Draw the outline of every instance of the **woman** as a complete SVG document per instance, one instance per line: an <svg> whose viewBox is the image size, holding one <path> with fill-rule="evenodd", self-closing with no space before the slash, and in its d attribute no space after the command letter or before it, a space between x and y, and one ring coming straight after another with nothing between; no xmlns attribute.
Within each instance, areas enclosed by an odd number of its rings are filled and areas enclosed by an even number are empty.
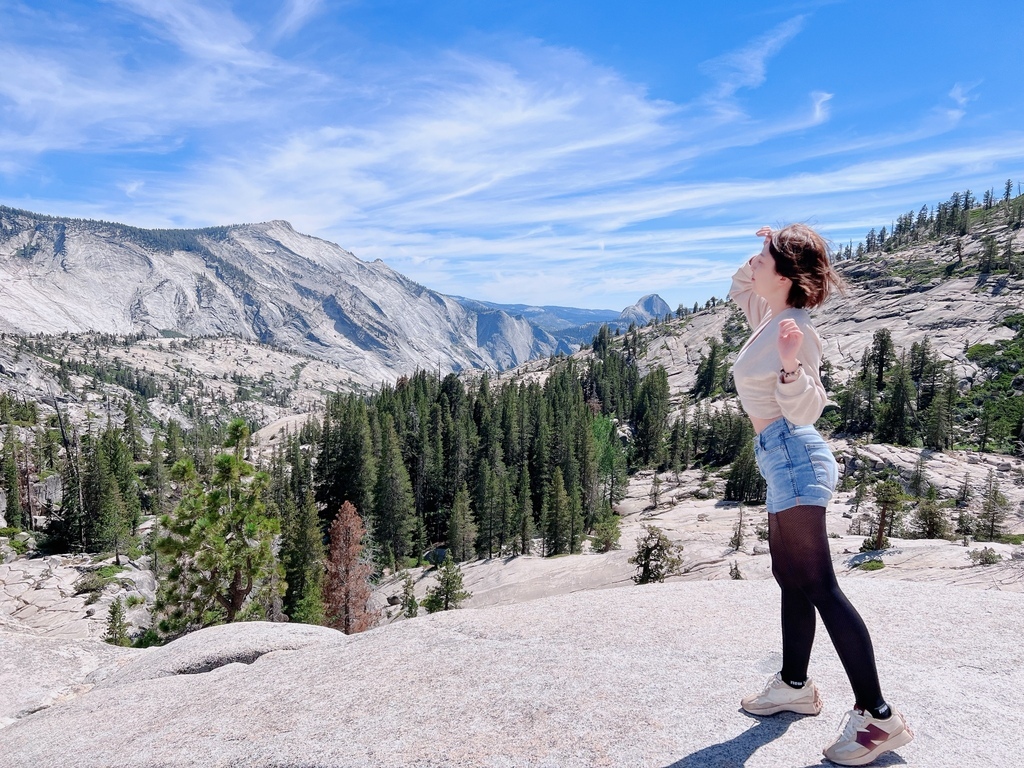
<svg viewBox="0 0 1024 768"><path fill-rule="evenodd" d="M764 226L756 234L764 238L763 249L736 272L729 295L744 311L753 332L736 359L732 370L737 391L756 432L755 453L760 471L766 479L772 573L782 590L783 664L761 693L743 698L742 709L756 715L771 715L784 711L815 715L821 711L821 698L807 671L815 630L815 608L821 616L853 687L855 704L839 737L823 751L828 759L841 765L864 765L888 751L909 743L914 736L902 716L885 702L880 689L870 637L864 622L839 588L832 565L825 524L825 508L835 489L838 473L832 453L813 425L829 401L818 376L823 348L807 311L822 304L842 283L829 262L827 246L818 232L796 223L775 232Z"/></svg>

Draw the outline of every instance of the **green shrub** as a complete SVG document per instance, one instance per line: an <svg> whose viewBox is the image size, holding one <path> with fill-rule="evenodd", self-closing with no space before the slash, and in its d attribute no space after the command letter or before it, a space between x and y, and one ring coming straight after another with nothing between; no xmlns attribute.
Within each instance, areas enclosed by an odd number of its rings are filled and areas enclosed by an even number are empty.
<svg viewBox="0 0 1024 768"><path fill-rule="evenodd" d="M87 593L92 593L97 597L106 585L115 581L115 575L123 571L122 567L114 565L107 565L83 575L75 584L75 594L79 595ZM92 603L96 598L94 597Z"/></svg>
<svg viewBox="0 0 1024 768"><path fill-rule="evenodd" d="M27 543L19 540L12 539L8 542L8 546L15 551L18 555L22 555L26 554L28 547Z"/></svg>
<svg viewBox="0 0 1024 768"><path fill-rule="evenodd" d="M595 525L594 534L592 541L592 545L595 551L605 553L618 548L621 534L620 520L617 514L612 514L601 520Z"/></svg>
<svg viewBox="0 0 1024 768"><path fill-rule="evenodd" d="M162 639L156 630L152 628L148 628L140 635L134 639L132 646L139 648L146 648L161 645Z"/></svg>
<svg viewBox="0 0 1024 768"><path fill-rule="evenodd" d="M860 548L860 552L865 552L876 551L875 540L875 536L870 536L865 539ZM883 537L880 550L884 550L890 548L890 541L888 537Z"/></svg>
<svg viewBox="0 0 1024 768"><path fill-rule="evenodd" d="M865 571L876 571L885 567L883 562L878 559L871 559L860 563L857 567Z"/></svg>
<svg viewBox="0 0 1024 768"><path fill-rule="evenodd" d="M144 604L146 602L144 598L140 595L131 595L127 597L126 603L126 607L130 608L133 607Z"/></svg>
<svg viewBox="0 0 1024 768"><path fill-rule="evenodd" d="M998 563L1004 558L993 549L985 546L982 550L971 550L968 555L974 564L979 565L990 565Z"/></svg>
<svg viewBox="0 0 1024 768"><path fill-rule="evenodd" d="M113 580L113 577L124 570L123 567L111 564L112 565L103 566L95 571L93 571L108 583Z"/></svg>
<svg viewBox="0 0 1024 768"><path fill-rule="evenodd" d="M22 529L15 527L4 527L0 529L0 537L6 537L11 538L18 534L22 532Z"/></svg>

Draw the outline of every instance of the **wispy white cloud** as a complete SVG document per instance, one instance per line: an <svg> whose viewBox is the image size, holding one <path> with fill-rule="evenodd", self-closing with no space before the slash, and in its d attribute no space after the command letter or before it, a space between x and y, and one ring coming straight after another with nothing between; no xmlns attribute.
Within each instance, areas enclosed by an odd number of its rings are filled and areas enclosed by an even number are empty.
<svg viewBox="0 0 1024 768"><path fill-rule="evenodd" d="M222 0L138 0L104 0L129 10L148 21L155 32L180 47L183 52L202 60L229 63L238 66L266 66L270 62L266 55L251 49L248 44L253 38L253 32L232 13Z"/></svg>
<svg viewBox="0 0 1024 768"><path fill-rule="evenodd" d="M958 82L952 88L949 93L949 97L956 103L959 108L963 109L968 103L976 98L971 93L980 83L963 84Z"/></svg>
<svg viewBox="0 0 1024 768"><path fill-rule="evenodd" d="M715 81L715 86L708 97L715 100L727 100L734 96L738 90L756 88L765 82L768 61L783 49L785 45L803 29L806 17L802 15L798 15L778 25L742 48L709 60L701 64L701 70Z"/></svg>
<svg viewBox="0 0 1024 768"><path fill-rule="evenodd" d="M277 41L292 36L305 25L323 9L323 0L287 0L284 5L272 30L271 37L273 41Z"/></svg>
<svg viewBox="0 0 1024 768"><path fill-rule="evenodd" d="M143 66L121 40L99 39L55 16L36 11L31 23L46 25L54 34L51 46L19 43L17 34L0 35L0 105L5 118L0 127L0 164L10 169L29 167L34 156L56 151L168 153L179 148L188 137L218 126L246 124L246 130L258 133L260 126L279 119L294 96L303 97L329 78L319 73L310 73L245 46L251 35L247 28L224 8L167 0L113 0L118 6L141 14L182 52L181 59L148 56Z"/></svg>

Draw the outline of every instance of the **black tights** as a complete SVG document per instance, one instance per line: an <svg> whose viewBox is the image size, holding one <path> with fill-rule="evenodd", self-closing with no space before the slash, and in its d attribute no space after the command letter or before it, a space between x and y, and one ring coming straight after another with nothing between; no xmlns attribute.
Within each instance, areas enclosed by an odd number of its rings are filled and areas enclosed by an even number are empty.
<svg viewBox="0 0 1024 768"><path fill-rule="evenodd" d="M863 620L840 589L833 569L825 526L825 508L820 506L797 506L769 515L769 539L773 575L782 589L783 681L805 681L815 630L815 608L820 614L850 681L858 708L874 710L885 704L880 689L871 640Z"/></svg>

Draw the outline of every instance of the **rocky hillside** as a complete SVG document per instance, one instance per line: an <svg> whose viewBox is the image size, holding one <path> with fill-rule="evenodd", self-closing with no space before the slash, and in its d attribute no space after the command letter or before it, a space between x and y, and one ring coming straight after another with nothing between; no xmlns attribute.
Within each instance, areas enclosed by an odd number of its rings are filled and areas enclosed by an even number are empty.
<svg viewBox="0 0 1024 768"><path fill-rule="evenodd" d="M337 245L298 233L285 221L197 230L146 230L110 223L49 217L0 207L0 329L21 334L95 331L119 335L178 336L234 336L335 362L355 381L367 385L393 380L417 367L440 368L446 371L474 368L501 369L559 350L557 339L525 319L497 310L469 311L453 299L416 284L378 260L367 264Z"/></svg>

